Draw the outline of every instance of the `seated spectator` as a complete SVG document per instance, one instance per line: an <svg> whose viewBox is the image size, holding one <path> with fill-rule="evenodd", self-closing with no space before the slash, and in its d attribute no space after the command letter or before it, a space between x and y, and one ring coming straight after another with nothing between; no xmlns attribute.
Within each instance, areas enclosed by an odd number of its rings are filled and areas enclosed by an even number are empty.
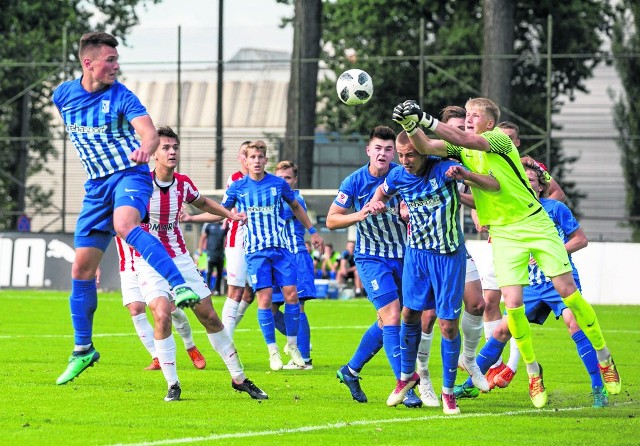
<svg viewBox="0 0 640 446"><path fill-rule="evenodd" d="M338 271L340 257L340 253L333 250L333 245L329 243L324 245L324 252L320 259L320 266L319 270L323 279L335 279Z"/></svg>

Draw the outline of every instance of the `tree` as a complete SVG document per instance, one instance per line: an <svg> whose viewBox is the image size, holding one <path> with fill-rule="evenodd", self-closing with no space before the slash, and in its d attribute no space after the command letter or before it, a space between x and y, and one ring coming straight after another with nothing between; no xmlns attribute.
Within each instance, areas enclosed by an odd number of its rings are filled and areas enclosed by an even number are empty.
<svg viewBox="0 0 640 446"><path fill-rule="evenodd" d="M626 0L619 4L616 10L616 20L612 36L612 50L614 57L614 63L621 80L622 91L616 99L614 107L614 123L619 133L618 144L621 151L621 161L626 187L626 203L629 216L629 225L632 230L632 240L640 243L640 179L638 175L640 168L640 87L637 80L640 76L640 58L636 55L640 54L640 6L636 1Z"/></svg>
<svg viewBox="0 0 640 446"><path fill-rule="evenodd" d="M482 71L482 84L481 91L483 96L490 98L503 107L511 108L511 82L513 67L512 59L495 59L495 56L508 56L514 53L514 28L515 4L510 0L483 0L483 48Z"/></svg>
<svg viewBox="0 0 640 446"><path fill-rule="evenodd" d="M304 188L310 187L312 183L313 167L311 162L302 162L302 160L313 160L313 154L316 114L316 93L318 73L318 58L320 54L320 41L322 0L295 0L293 24L294 28L294 42L289 86L287 102L287 118L285 139L283 151L283 159L295 160L299 167L299 187Z"/></svg>
<svg viewBox="0 0 640 446"><path fill-rule="evenodd" d="M393 125L390 118L391 110L400 100L418 98L420 45L424 47L427 70L424 80L426 91L423 107L435 114L446 105L463 105L469 97L481 95L484 11L481 0L449 0L441 2L385 0L371 0L365 4L355 0L343 0L323 4L323 46L327 51L325 59L328 70L336 76L346 69L358 66L371 74L374 82L374 98L364 106L348 107L341 104L336 96L332 77L321 82L319 89L322 106L318 118L318 125L329 131L365 134L376 124ZM515 3L512 74L510 78L502 77L503 88L511 88L511 113L503 109L502 119L516 121L524 134L525 149L539 136L546 123L547 69L545 54L547 43L547 16L553 15L552 51L556 55L552 62L551 94L553 113L560 113L563 97L573 98L575 91L585 91L585 81L592 76L593 69L600 60L597 53L611 26L611 9L606 0L577 0L570 2L525 0ZM552 173L573 200L574 209L580 196L566 176L566 164L572 161L563 156L560 144L553 140L550 155ZM358 59L354 61L344 56L346 49L355 49ZM531 155L546 161L546 152L539 148ZM425 40L420 42L420 18L424 19ZM501 59L491 59L491 64L501 64Z"/></svg>
<svg viewBox="0 0 640 446"><path fill-rule="evenodd" d="M28 177L47 168L47 161L58 156L51 142L53 135L50 125L51 117L49 111L52 90L61 80L69 78L78 67L76 52L79 39L83 33L94 30L111 32L124 43L127 32L139 22L135 8L139 5L156 4L162 0L79 0L57 1L34 0L28 2L17 0L3 1L3 8L0 20L0 110L0 231L15 227L16 216L24 210L27 203L37 211L50 206L51 191L37 185L26 186ZM65 28L68 43L66 53L62 54ZM63 73L63 57L69 61L67 72ZM101 23L91 30L91 23Z"/></svg>

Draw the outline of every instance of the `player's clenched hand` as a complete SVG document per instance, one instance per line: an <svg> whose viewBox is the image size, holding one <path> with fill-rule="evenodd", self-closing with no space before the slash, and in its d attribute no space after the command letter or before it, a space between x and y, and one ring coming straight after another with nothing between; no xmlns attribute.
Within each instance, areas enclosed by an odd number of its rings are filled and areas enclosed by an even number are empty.
<svg viewBox="0 0 640 446"><path fill-rule="evenodd" d="M387 208L385 203L381 201L376 201L374 202L370 202L368 203L370 211L371 214L376 215L387 212Z"/></svg>
<svg viewBox="0 0 640 446"><path fill-rule="evenodd" d="M324 242L322 238L319 234L315 233L311 235L311 242L313 247L320 252L323 252L324 248Z"/></svg>
<svg viewBox="0 0 640 446"><path fill-rule="evenodd" d="M138 164L146 164L150 161L150 157L149 153L143 150L139 149L138 149L131 153L130 159Z"/></svg>
<svg viewBox="0 0 640 446"><path fill-rule="evenodd" d="M229 219L240 222L240 226L245 224L247 220L247 216L244 212L240 213L235 212L231 211Z"/></svg>
<svg viewBox="0 0 640 446"><path fill-rule="evenodd" d="M408 100L403 103L403 116L408 119L414 122L418 123L427 128L433 131L436 127L439 121L432 116L422 110L415 100Z"/></svg>
<svg viewBox="0 0 640 446"><path fill-rule="evenodd" d="M416 122L408 118L403 115L403 104L398 104L394 109L392 116L392 120L402 126L407 133L412 134L417 126Z"/></svg>
<svg viewBox="0 0 640 446"><path fill-rule="evenodd" d="M451 178L457 181L462 181L468 179L469 175L469 171L464 168L461 166L451 166L445 173L445 175L449 178Z"/></svg>

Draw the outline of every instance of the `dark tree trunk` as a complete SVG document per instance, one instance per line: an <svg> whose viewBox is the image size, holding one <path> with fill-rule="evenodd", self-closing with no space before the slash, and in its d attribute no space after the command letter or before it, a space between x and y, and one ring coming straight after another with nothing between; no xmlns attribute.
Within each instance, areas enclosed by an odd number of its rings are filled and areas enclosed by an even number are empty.
<svg viewBox="0 0 640 446"><path fill-rule="evenodd" d="M316 94L318 71L318 60L320 53L321 18L322 6L321 0L295 0L294 41L288 97L286 134L283 149L282 158L292 160L299 166L298 183L299 188L307 188L312 185L314 137L316 118Z"/></svg>

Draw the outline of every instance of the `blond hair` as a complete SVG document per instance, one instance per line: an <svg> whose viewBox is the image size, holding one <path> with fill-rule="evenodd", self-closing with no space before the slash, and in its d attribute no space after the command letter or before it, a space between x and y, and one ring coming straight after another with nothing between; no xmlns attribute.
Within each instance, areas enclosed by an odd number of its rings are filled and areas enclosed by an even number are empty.
<svg viewBox="0 0 640 446"><path fill-rule="evenodd" d="M468 112L470 109L477 110L483 112L489 116L494 122L494 126L498 122L500 115L500 111L498 106L494 102L489 99L485 98L470 98L465 105L465 108Z"/></svg>
<svg viewBox="0 0 640 446"><path fill-rule="evenodd" d="M266 155L267 150L267 146L265 142L262 140L257 140L250 142L248 146L247 147L247 151L250 149L255 149L259 151L264 155Z"/></svg>

